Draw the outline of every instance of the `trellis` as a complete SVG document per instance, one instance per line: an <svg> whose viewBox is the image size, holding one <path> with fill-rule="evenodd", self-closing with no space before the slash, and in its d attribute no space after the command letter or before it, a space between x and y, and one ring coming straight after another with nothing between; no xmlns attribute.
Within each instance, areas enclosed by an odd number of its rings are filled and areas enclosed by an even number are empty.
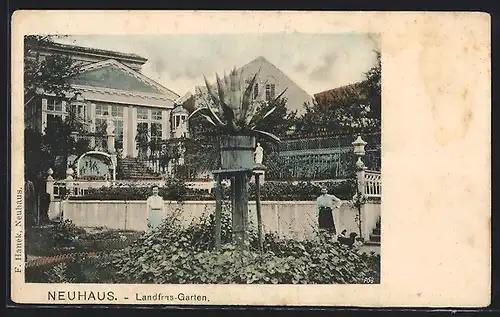
<svg viewBox="0 0 500 317"><path fill-rule="evenodd" d="M274 148L268 157L267 162L268 170L266 176L267 180L311 180L334 179L345 179L353 176L354 170L354 158L351 147L352 139L351 135L333 136L309 137L297 139L283 140L278 149ZM380 134L375 133L373 134L367 134L364 138L369 141L366 150L366 154L365 158L366 164L371 170L380 170L381 164Z"/></svg>

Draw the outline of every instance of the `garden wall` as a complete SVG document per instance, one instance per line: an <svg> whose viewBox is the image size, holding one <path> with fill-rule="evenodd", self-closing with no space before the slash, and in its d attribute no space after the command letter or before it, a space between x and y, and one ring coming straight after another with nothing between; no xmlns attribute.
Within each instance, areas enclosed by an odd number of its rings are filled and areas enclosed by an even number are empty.
<svg viewBox="0 0 500 317"><path fill-rule="evenodd" d="M50 213L50 218L56 218L62 210L63 219L68 219L81 227L106 227L111 229L142 230L147 229L147 209L145 201L65 201L63 202L51 202ZM311 236L317 226L316 215L316 205L314 201L262 201L261 206L264 231L276 233L280 236L301 239ZM165 214L178 212L185 226L196 220L205 213L214 213L215 201L187 201L182 203L167 201L165 205ZM358 232L358 226L355 219L357 211L345 202L340 209L335 209L334 213L336 222L340 228L345 228L349 231ZM381 208L380 202L369 202L365 207L363 218L363 233L370 233L380 216ZM249 217L255 227L256 224L256 207L255 202L249 202Z"/></svg>

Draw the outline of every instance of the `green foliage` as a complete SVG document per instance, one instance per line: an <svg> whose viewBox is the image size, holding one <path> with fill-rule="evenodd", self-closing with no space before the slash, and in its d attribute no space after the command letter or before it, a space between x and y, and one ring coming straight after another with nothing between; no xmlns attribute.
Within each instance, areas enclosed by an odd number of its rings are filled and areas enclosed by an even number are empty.
<svg viewBox="0 0 500 317"><path fill-rule="evenodd" d="M42 89L45 93L54 94L63 98L66 93L73 91L69 83L69 79L79 73L81 67L70 57L66 55L47 55L44 60L38 59L38 55L33 51L33 47L40 46L45 46L50 44L55 36L45 36L29 35L24 37L24 50L25 54L24 63L24 92L28 95L32 93L37 89Z"/></svg>
<svg viewBox="0 0 500 317"><path fill-rule="evenodd" d="M101 254L96 256L79 255L55 264L27 267L25 273L26 282L31 283L113 283L116 279L116 270L109 269L109 254Z"/></svg>
<svg viewBox="0 0 500 317"><path fill-rule="evenodd" d="M87 232L83 229L78 227L70 220L66 220L55 224L52 228L52 232L51 232L54 243L56 247L67 247L71 246L76 239L81 235L85 234Z"/></svg>
<svg viewBox="0 0 500 317"><path fill-rule="evenodd" d="M381 126L381 56L379 52L376 52L376 62L374 66L364 74L364 79L360 82L335 93L328 98L318 99L314 105L306 104L304 113L297 121L296 132L301 133L306 133L324 131L339 133L358 133L355 131L370 128L380 131Z"/></svg>
<svg viewBox="0 0 500 317"><path fill-rule="evenodd" d="M262 102L260 103L257 112L259 116L263 116L270 111L275 107L274 111L263 121L257 122L256 129L264 131L272 131L275 135L279 136L283 136L288 134L292 129L295 124L297 113L297 111L290 111L286 106L287 101L286 97L276 101L275 105ZM267 140L263 139L261 140L257 140L264 144Z"/></svg>
<svg viewBox="0 0 500 317"><path fill-rule="evenodd" d="M70 220L39 227L27 228L26 235L26 253L35 256L48 256L87 251L95 251L116 249L120 249L131 243L140 234L134 231L114 230L104 229L94 232L87 232L83 229L76 226Z"/></svg>
<svg viewBox="0 0 500 317"><path fill-rule="evenodd" d="M137 132L135 138L136 144L139 151L139 157L144 158L142 159L146 158L147 151L150 145L150 136L148 128L148 126L145 122L144 124L139 124L137 127Z"/></svg>
<svg viewBox="0 0 500 317"><path fill-rule="evenodd" d="M320 194L321 190L321 186L326 186L331 193L342 199L350 199L355 192L355 184L354 180L347 180L336 182L325 182L318 184L307 182L299 182L295 183L283 182L265 182L261 185L261 189L260 193L262 201L308 201L315 200ZM147 187L129 186L131 187L106 187L89 189L86 195L82 196L72 196L68 199L75 200L146 200L151 194L151 188ZM164 200L172 201L215 200L214 193L208 193L202 190L189 188L180 180L173 180L167 181L166 187L159 187L159 194ZM249 200L255 200L255 184L250 182L249 189ZM223 197L229 197L229 188L225 187L223 190Z"/></svg>
<svg viewBox="0 0 500 317"><path fill-rule="evenodd" d="M74 283L75 279L71 277L68 276L68 266L66 263L62 262L55 265L45 274L47 274L47 278L49 283Z"/></svg>
<svg viewBox="0 0 500 317"><path fill-rule="evenodd" d="M270 232L265 235L264 250L258 253L255 232L250 232L250 249L246 251L237 250L232 244L231 219L228 205L223 205L221 238L223 246L221 252L215 252L215 224L213 215L205 214L200 220L185 227L180 221L178 215L183 210L179 209L165 219L160 226L150 232L144 233L126 248L97 256L85 256L77 257L62 264L27 268L26 273L26 280L30 282L83 283L154 283L158 284L171 283L182 283L203 284L207 283L230 284L311 284L380 283L380 255L359 253L355 250L343 248L327 237L302 241L280 238Z"/></svg>
<svg viewBox="0 0 500 317"><path fill-rule="evenodd" d="M199 284L208 283L231 284L239 283L248 284L255 283L264 284L322 284L345 283L378 283L380 274L378 264L380 260L376 255L360 255L356 251L343 248L329 240L312 240L308 241L282 240L270 234L266 235L264 252L260 253L255 250L255 245L248 251L236 250L230 243L229 225L223 220L223 229L222 240L224 244L223 249L218 253L213 250L213 219L201 219L200 224L183 228L175 217L168 218L155 230L142 236L131 246L113 255L114 260L109 261L109 267L118 269L117 276L119 283L188 283Z"/></svg>
<svg viewBox="0 0 500 317"><path fill-rule="evenodd" d="M268 117L272 112L276 110L276 104L286 91L286 89L277 96L274 100L270 102L270 110L264 113L258 111L259 103L254 100L253 96L253 88L258 76L257 72L249 82L242 79L242 71L235 68L228 74L221 78L216 74L217 85L215 87L208 83L208 81L205 77L205 82L209 98L204 100L199 100L205 104L191 113L188 119L195 115L202 116L209 123L218 130L218 134L223 135L248 135L257 136L268 140L271 142L279 142L279 139L274 134L257 129L257 125Z"/></svg>

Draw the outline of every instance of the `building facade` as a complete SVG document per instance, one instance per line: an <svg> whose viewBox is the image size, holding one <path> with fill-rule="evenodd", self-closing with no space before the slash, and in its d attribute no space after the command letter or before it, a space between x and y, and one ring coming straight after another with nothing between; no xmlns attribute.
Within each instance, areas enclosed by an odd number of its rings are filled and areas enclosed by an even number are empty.
<svg viewBox="0 0 500 317"><path fill-rule="evenodd" d="M129 54L53 43L48 45L29 47L30 56L26 58L35 58L42 62L50 55L60 54L69 56L81 65L80 73L69 80L74 92L62 98L47 94L40 90L33 96L26 96L25 121L25 126L42 132L58 118L65 120L72 106L79 118L84 122L89 135L104 131L107 123L111 120L114 126L115 148L122 151L122 156L137 157L139 152L136 137L139 131L147 131L151 140L160 140L172 137L181 120L184 112L179 109L172 113L180 96L176 93L151 79L141 73L141 67L146 63L147 59L134 54Z"/></svg>

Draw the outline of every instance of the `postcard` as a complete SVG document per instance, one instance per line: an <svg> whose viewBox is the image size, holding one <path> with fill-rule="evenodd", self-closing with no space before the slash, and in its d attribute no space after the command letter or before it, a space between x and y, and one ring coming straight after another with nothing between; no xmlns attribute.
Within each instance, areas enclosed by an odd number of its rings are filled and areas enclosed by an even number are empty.
<svg viewBox="0 0 500 317"><path fill-rule="evenodd" d="M18 11L12 16L11 191L11 301L22 304L241 305L274 306L440 307L484 307L490 304L491 255L490 232L490 15L476 12L155 11Z"/></svg>

